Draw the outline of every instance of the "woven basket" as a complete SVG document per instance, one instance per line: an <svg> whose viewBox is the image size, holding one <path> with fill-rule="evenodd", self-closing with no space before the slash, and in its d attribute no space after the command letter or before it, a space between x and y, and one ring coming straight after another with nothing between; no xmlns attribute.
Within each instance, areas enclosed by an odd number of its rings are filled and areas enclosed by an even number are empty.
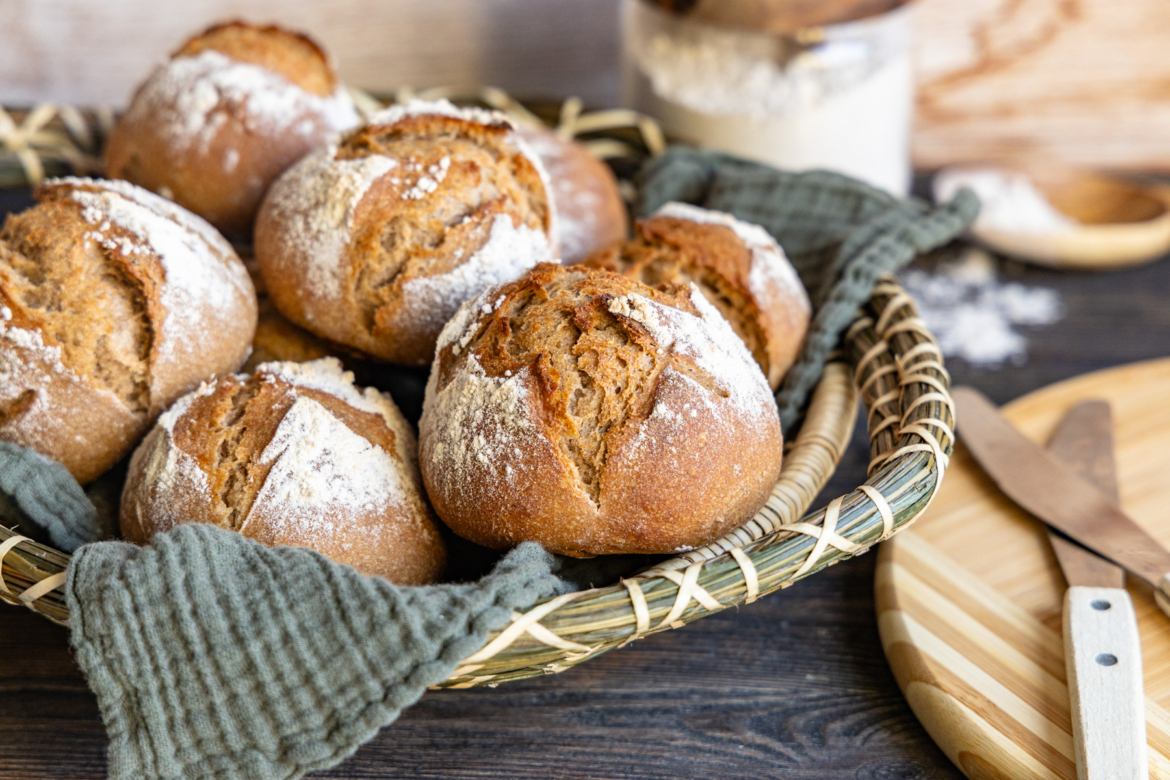
<svg viewBox="0 0 1170 780"><path fill-rule="evenodd" d="M884 540L919 517L937 491L954 444L954 413L942 356L909 297L892 278L883 279L844 335L840 349L826 366L795 440L789 443L781 474L766 504L751 521L712 544L664 562L612 586L571 593L543 601L522 614L515 613L509 626L493 634L482 649L466 659L440 687L466 688L554 673L644 636L683 625L717 610L746 604ZM69 618L63 590L70 556L0 527L0 599L25 606L64 626ZM568 101L559 109L560 129L566 136L585 135L598 154L656 153L663 143L656 127L628 111L581 114L579 102ZM804 514L830 477L852 435L859 394L867 406L871 456L867 482L818 511ZM23 115L17 141L28 142L47 127L72 134L59 108ZM533 115L503 93L488 91L474 97L532 121ZM26 184L40 172L25 154L20 160ZM4 142L4 119L10 116L0 111L0 142Z"/></svg>

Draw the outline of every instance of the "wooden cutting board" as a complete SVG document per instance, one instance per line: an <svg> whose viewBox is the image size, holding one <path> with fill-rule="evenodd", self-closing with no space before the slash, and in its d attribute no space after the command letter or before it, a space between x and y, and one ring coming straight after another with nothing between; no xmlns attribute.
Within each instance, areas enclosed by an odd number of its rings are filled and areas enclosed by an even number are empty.
<svg viewBox="0 0 1170 780"><path fill-rule="evenodd" d="M959 443L935 502L917 523L880 548L875 588L879 625L886 656L914 712L940 747L973 780L1076 778L1061 632L1061 612L1065 583L1041 525L1022 512L995 488ZM1009 404L1004 413L1026 434L1043 444L1066 410L1079 400L1102 397L1113 405L1117 465L1123 508L1161 542L1170 546L1170 359L1097 372L1045 388ZM1157 609L1148 586L1130 581L1129 588L1137 614L1142 643L1151 778L1170 778L1170 620Z"/></svg>

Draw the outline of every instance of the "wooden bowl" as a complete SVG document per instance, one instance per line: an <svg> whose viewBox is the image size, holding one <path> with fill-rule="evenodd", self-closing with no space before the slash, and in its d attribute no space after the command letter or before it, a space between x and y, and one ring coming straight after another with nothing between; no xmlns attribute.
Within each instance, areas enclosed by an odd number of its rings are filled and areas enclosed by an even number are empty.
<svg viewBox="0 0 1170 780"><path fill-rule="evenodd" d="M1170 251L1170 186L1144 184L1117 176L1080 169L1055 166L1037 166L1029 168L996 168L1007 173L1024 173L1056 210L1081 224L1055 232L1024 232L996 229L977 222L970 232L973 237L992 250L1023 260L1051 267L1103 270L1137 265L1157 259Z"/></svg>

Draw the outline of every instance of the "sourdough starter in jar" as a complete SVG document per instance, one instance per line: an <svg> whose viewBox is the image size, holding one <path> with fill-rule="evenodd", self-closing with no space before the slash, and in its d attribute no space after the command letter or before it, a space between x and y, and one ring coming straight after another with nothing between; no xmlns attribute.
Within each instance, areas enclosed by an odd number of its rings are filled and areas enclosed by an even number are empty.
<svg viewBox="0 0 1170 780"><path fill-rule="evenodd" d="M678 139L794 170L825 168L853 176L899 196L908 193L911 172L909 148L913 103L909 7L903 6L871 18L779 34L714 24L661 9L641 0L623 0L624 97L627 105L658 118L666 132Z"/></svg>

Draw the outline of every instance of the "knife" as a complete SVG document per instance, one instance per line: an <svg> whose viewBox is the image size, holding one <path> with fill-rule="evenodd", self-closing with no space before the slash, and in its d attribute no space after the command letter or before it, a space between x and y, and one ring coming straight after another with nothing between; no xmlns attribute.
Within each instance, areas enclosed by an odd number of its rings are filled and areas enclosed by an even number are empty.
<svg viewBox="0 0 1170 780"><path fill-rule="evenodd" d="M1153 587L1155 599L1164 613L1170 614L1170 553L1090 482L1048 454L1009 423L989 400L973 388L961 387L953 391L963 442L968 450L1003 492L1017 504L1047 524L1056 528L1084 546L1111 560Z"/></svg>
<svg viewBox="0 0 1170 780"><path fill-rule="evenodd" d="M1064 599L1063 632L1078 780L1117 778L1143 780L1149 778L1139 636L1132 603L1124 585L1124 570L1049 529L1049 538L1069 586ZM1097 486L1114 501L1119 500L1113 452L1111 411L1107 402L1085 401L1068 410L1048 444L1048 452Z"/></svg>

